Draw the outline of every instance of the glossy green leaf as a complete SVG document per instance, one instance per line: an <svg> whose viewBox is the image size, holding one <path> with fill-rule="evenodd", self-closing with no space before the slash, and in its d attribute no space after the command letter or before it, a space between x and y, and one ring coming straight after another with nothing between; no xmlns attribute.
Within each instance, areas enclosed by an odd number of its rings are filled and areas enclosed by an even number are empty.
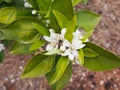
<svg viewBox="0 0 120 90"><path fill-rule="evenodd" d="M86 48L89 48L99 54L99 56L95 57L85 57L85 61L84 66L89 69L92 70L96 71L100 71L107 70L115 68L120 67L120 57L117 56L108 51L107 51L96 45L92 43L88 42L84 43L86 44Z"/></svg>
<svg viewBox="0 0 120 90"><path fill-rule="evenodd" d="M65 28L69 21L65 15L55 10L53 10L53 13L56 18L57 21L60 27L61 28Z"/></svg>
<svg viewBox="0 0 120 90"><path fill-rule="evenodd" d="M55 62L55 55L53 56L48 56L48 57L44 55L40 54L36 56L35 56L30 60L26 66L24 71L21 77L22 78L31 78L40 77L51 71Z"/></svg>
<svg viewBox="0 0 120 90"><path fill-rule="evenodd" d="M87 57L95 57L99 56L99 53L96 52L89 48L85 48L83 50L84 52L84 56Z"/></svg>
<svg viewBox="0 0 120 90"><path fill-rule="evenodd" d="M81 65L85 64L84 63L84 53L82 49L81 48L78 52L78 59Z"/></svg>
<svg viewBox="0 0 120 90"><path fill-rule="evenodd" d="M65 71L69 63L68 57L60 57L60 60L59 58L58 62L56 66L56 70L50 81L50 84L54 84L56 82L61 78Z"/></svg>
<svg viewBox="0 0 120 90"><path fill-rule="evenodd" d="M4 51L0 51L0 63L3 62L3 61L5 57L5 55Z"/></svg>
<svg viewBox="0 0 120 90"><path fill-rule="evenodd" d="M64 86L69 82L72 74L72 63L69 63L69 64L66 69L63 75L62 76L57 82L52 85L52 90L63 90Z"/></svg>
<svg viewBox="0 0 120 90"><path fill-rule="evenodd" d="M41 41L43 40L39 41L38 41L31 45L30 50L31 51L39 49L39 48L45 44L45 41Z"/></svg>
<svg viewBox="0 0 120 90"><path fill-rule="evenodd" d="M76 27L76 14L72 19L67 25L67 33L66 31L65 37L67 40L72 41L73 37L73 32L75 31Z"/></svg>
<svg viewBox="0 0 120 90"><path fill-rule="evenodd" d="M74 15L73 8L71 0L54 0L51 6L51 7L50 11L51 9L50 14L50 19L52 28L57 32L60 32L61 29L54 15L53 14L53 10L55 10L61 13L69 20L71 20L72 19Z"/></svg>
<svg viewBox="0 0 120 90"><path fill-rule="evenodd" d="M44 26L36 23L32 23L33 27L37 30L39 31L37 32L39 32L43 35L49 36L49 29L48 29Z"/></svg>
<svg viewBox="0 0 120 90"><path fill-rule="evenodd" d="M22 18L10 24L2 29L1 31L5 39L14 40L19 41L17 42L26 43L24 44L28 43L32 43L39 40L40 36L40 35L37 30L36 31L32 25L32 23L38 23L36 19L30 18Z"/></svg>
<svg viewBox="0 0 120 90"><path fill-rule="evenodd" d="M23 44L16 42L12 45L12 46L10 50L10 53L13 54L28 54L33 53L29 50L31 45L27 44Z"/></svg>
<svg viewBox="0 0 120 90"><path fill-rule="evenodd" d="M46 15L49 10L50 6L52 2L52 0L36 0L36 2L39 8L40 13L44 15Z"/></svg>
<svg viewBox="0 0 120 90"><path fill-rule="evenodd" d="M73 5L74 6L81 2L81 0L72 0L73 2L72 1Z"/></svg>
<svg viewBox="0 0 120 90"><path fill-rule="evenodd" d="M77 17L77 23L79 26L79 27L83 28L86 32L90 31L94 29L98 23L100 21L101 17L100 15L93 12L92 12L85 10L81 10L76 13Z"/></svg>

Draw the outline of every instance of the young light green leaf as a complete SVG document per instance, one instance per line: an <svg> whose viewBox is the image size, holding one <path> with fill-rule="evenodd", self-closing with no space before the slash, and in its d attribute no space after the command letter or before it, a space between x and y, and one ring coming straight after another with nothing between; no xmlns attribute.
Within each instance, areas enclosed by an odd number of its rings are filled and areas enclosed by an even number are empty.
<svg viewBox="0 0 120 90"><path fill-rule="evenodd" d="M67 25L69 21L65 15L55 10L53 10L53 13L56 18L57 21L60 27L61 28L67 27L65 26Z"/></svg>
<svg viewBox="0 0 120 90"><path fill-rule="evenodd" d="M108 51L107 51L96 45L92 43L88 42L84 43L86 44L86 48L89 48L99 54L99 56L95 57L85 57L85 61L84 66L89 69L92 70L96 71L100 71L107 70L115 68L120 67L120 57L117 56Z"/></svg>
<svg viewBox="0 0 120 90"><path fill-rule="evenodd" d="M13 44L10 50L10 53L13 54L28 54L33 53L33 52L29 50L31 45L27 44L20 44L22 43L15 42L14 45Z"/></svg>
<svg viewBox="0 0 120 90"><path fill-rule="evenodd" d="M39 49L39 48L45 44L45 41L41 41L43 40L39 41L38 41L31 45L30 50L31 51Z"/></svg>
<svg viewBox="0 0 120 90"><path fill-rule="evenodd" d="M37 30L38 30L38 33L39 31L42 35L46 35L49 36L49 31L46 27L36 23L32 23L33 27Z"/></svg>
<svg viewBox="0 0 120 90"><path fill-rule="evenodd" d="M59 58L58 62L56 66L56 70L50 81L50 84L54 84L56 82L61 78L65 71L69 63L68 57L60 57L60 60Z"/></svg>
<svg viewBox="0 0 120 90"><path fill-rule="evenodd" d="M90 11L85 10L81 10L76 13L77 17L77 23L79 26L79 27L83 28L86 32L90 31L94 29L98 23L100 21L101 17L100 15Z"/></svg>
<svg viewBox="0 0 120 90"><path fill-rule="evenodd" d="M40 32L39 34L38 31L34 29L34 26L33 28L32 23L38 23L36 19L32 18L22 18L20 19L19 19L14 22L3 28L2 28L1 32L3 35L5 39L14 40L25 44L32 43L39 40L40 36Z"/></svg>
<svg viewBox="0 0 120 90"><path fill-rule="evenodd" d="M72 0L73 6L74 6L81 2L81 0Z"/></svg>
<svg viewBox="0 0 120 90"><path fill-rule="evenodd" d="M5 55L4 51L0 51L0 63L3 62L3 61L5 57Z"/></svg>
<svg viewBox="0 0 120 90"><path fill-rule="evenodd" d="M84 53L82 49L81 48L78 52L78 59L81 65L85 64L84 63Z"/></svg>
<svg viewBox="0 0 120 90"><path fill-rule="evenodd" d="M65 37L67 40L72 41L73 37L73 32L75 31L76 27L76 14L72 19L67 25L67 33L66 31Z"/></svg>
<svg viewBox="0 0 120 90"><path fill-rule="evenodd" d="M40 77L51 71L55 62L55 55L46 57L45 55L40 54L36 56L35 56L30 60L26 66L24 71L21 77L22 78L31 78Z"/></svg>
<svg viewBox="0 0 120 90"><path fill-rule="evenodd" d="M68 83L71 77L72 73L72 63L69 63L69 64L66 69L64 73L60 79L55 83L52 85L52 90L63 90L64 86Z"/></svg>
<svg viewBox="0 0 120 90"><path fill-rule="evenodd" d="M89 48L84 48L83 50L85 58L86 57L95 57L99 56L99 53L96 52Z"/></svg>
<svg viewBox="0 0 120 90"><path fill-rule="evenodd" d="M45 55L51 55L60 53L60 50L58 49L55 49L51 50L44 54Z"/></svg>

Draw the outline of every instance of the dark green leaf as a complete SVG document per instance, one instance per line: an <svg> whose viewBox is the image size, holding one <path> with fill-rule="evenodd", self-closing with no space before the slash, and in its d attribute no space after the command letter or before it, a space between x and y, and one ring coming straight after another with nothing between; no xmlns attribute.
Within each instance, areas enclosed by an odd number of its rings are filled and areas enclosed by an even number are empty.
<svg viewBox="0 0 120 90"><path fill-rule="evenodd" d="M21 77L22 78L31 78L40 77L51 71L55 62L55 56L56 55L47 57L44 55L40 54L36 56L35 56L30 60L26 66L24 71Z"/></svg>
<svg viewBox="0 0 120 90"><path fill-rule="evenodd" d="M89 1L90 0L82 0L82 2L86 5Z"/></svg>
<svg viewBox="0 0 120 90"><path fill-rule="evenodd" d="M27 44L23 44L16 42L15 41L14 45L12 45L10 52L12 54L29 54L33 52L29 51L31 45Z"/></svg>
<svg viewBox="0 0 120 90"><path fill-rule="evenodd" d="M99 56L95 57L85 57L85 61L84 66L89 69L92 70L96 71L100 71L107 70L115 68L120 67L120 57L118 57L115 55L109 52L94 44L89 42L84 43L86 44L86 48L89 48L99 54Z"/></svg>

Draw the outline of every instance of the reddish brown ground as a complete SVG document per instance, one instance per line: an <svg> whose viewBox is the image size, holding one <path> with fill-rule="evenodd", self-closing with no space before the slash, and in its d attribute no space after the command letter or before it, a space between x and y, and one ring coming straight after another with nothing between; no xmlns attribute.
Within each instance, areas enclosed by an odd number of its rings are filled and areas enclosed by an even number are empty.
<svg viewBox="0 0 120 90"><path fill-rule="evenodd" d="M88 9L96 12L102 15L102 19L98 26L96 28L94 34L90 39L93 42L105 48L106 49L111 51L116 54L120 56L120 0L90 0L90 2L89 4L85 6L80 4L80 5L77 6L77 9ZM12 55L8 54L8 51L6 51L7 55L5 61L1 64L0 65L0 90L50 90L48 85L44 77L42 78L29 79L21 80L19 77L22 71L24 66L30 57L31 56L24 56ZM93 72L88 70L83 67L75 65L73 67L74 69L72 77L69 83L65 88L64 90L120 90L120 68L112 70L103 72Z"/></svg>

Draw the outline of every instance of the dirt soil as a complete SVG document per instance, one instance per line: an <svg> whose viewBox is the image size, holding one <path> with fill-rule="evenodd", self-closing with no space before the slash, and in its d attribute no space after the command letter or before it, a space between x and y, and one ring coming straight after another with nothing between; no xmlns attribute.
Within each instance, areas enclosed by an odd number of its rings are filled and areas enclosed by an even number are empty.
<svg viewBox="0 0 120 90"><path fill-rule="evenodd" d="M93 35L90 39L91 41L116 54L120 56L120 0L90 0L89 4L88 5L78 4L80 5L76 6L77 10L80 9L85 9L94 11L102 15L102 18L100 22L96 28L95 27L95 31ZM10 55L8 52L8 50L6 50L6 57L5 61L1 64L0 65L0 90L50 90L50 87L44 77L40 78L30 79L25 79L23 80L19 78L20 75L26 63L30 57L31 56L23 55L25 56L15 55ZM66 90L120 90L120 69L118 68L113 70L101 72L96 72L90 71L81 66L75 65L73 67L73 74L68 85L63 89Z"/></svg>

